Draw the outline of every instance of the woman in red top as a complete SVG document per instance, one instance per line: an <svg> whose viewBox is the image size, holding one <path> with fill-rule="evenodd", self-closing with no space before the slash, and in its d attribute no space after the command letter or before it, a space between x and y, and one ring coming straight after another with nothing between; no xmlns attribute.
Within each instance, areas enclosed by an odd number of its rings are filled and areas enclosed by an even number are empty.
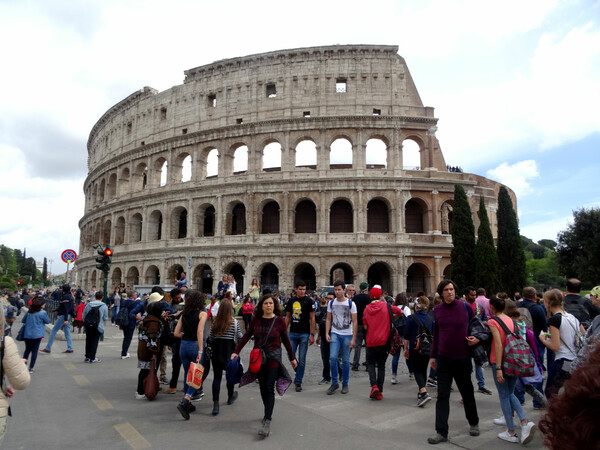
<svg viewBox="0 0 600 450"><path fill-rule="evenodd" d="M292 367L296 370L297 364L288 336L286 323L281 316L281 310L278 303L274 301L271 294L265 294L258 303L255 312L255 316L231 357L232 360L237 357L242 349L252 336L254 336L254 348L263 348L268 361L258 374L261 397L264 405L264 417L262 421L262 426L258 433L263 438L268 436L270 432L270 426L275 400L275 382L284 367L281 358L282 354L281 347L282 342L286 348Z"/></svg>
<svg viewBox="0 0 600 450"><path fill-rule="evenodd" d="M246 332L249 328L250 322L251 322L254 309L254 305L250 296L246 296L242 304L242 314L245 326L245 328Z"/></svg>

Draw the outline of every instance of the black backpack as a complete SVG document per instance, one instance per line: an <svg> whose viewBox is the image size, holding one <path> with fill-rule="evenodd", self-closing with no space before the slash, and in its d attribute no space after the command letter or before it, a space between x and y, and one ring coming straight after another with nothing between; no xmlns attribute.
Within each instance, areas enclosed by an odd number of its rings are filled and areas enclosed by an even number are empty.
<svg viewBox="0 0 600 450"><path fill-rule="evenodd" d="M98 327L100 320L100 315L99 310L101 306L100 304L99 306L97 306L91 307L90 311L87 314L83 322L84 326L87 328L98 328Z"/></svg>
<svg viewBox="0 0 600 450"><path fill-rule="evenodd" d="M123 327L127 327L129 324L129 311L128 307L121 307L116 317L115 318L115 324L123 328Z"/></svg>
<svg viewBox="0 0 600 450"><path fill-rule="evenodd" d="M432 335L429 329L429 325L431 322L431 318L428 316L423 326L418 320L417 320L415 316L411 316L416 324L418 328L418 333L415 340L415 344L413 350L421 355L429 357L430 355L431 347L433 339Z"/></svg>
<svg viewBox="0 0 600 450"><path fill-rule="evenodd" d="M565 311L576 317L582 326L587 330L591 324L590 314L583 303L578 300L572 300L568 299L570 300L564 302Z"/></svg>
<svg viewBox="0 0 600 450"><path fill-rule="evenodd" d="M402 311L403 309L403 314L398 317L394 317L393 320L393 324L396 329L401 337L405 336L404 335L405 328L406 324L406 317L404 313L404 307L401 307Z"/></svg>

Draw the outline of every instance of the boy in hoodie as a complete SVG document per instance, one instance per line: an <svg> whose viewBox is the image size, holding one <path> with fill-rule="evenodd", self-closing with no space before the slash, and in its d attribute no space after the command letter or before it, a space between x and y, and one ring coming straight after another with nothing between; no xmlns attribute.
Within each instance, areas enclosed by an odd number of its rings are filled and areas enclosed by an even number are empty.
<svg viewBox="0 0 600 450"><path fill-rule="evenodd" d="M376 285L371 289L370 294L372 301L365 309L363 316L364 329L366 332L366 341L367 345L366 354L367 368L369 375L371 388L370 399L379 400L383 399L382 393L385 377L385 368L389 350L389 341L391 326L390 314L386 300L382 295L382 291L380 287ZM393 316L399 316L403 314L403 310L395 306L391 306Z"/></svg>

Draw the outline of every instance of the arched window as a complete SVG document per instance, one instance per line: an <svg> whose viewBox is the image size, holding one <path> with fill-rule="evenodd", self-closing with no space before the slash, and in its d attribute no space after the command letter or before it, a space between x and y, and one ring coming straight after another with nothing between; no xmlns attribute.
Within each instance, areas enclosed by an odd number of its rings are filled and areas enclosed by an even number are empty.
<svg viewBox="0 0 600 450"><path fill-rule="evenodd" d="M187 238L187 208L179 207L174 210L172 217L173 222L172 223L172 234L173 238L178 239Z"/></svg>
<svg viewBox="0 0 600 450"><path fill-rule="evenodd" d="M280 232L280 209L278 203L272 200L263 207L262 216L262 221L261 234L276 234Z"/></svg>
<svg viewBox="0 0 600 450"><path fill-rule="evenodd" d="M375 199L369 202L367 206L367 232L378 233L389 233L389 213L387 205L383 200Z"/></svg>
<svg viewBox="0 0 600 450"><path fill-rule="evenodd" d="M263 171L276 171L281 170L281 157L282 149L281 145L277 142L271 142L264 147L263 152Z"/></svg>
<svg viewBox="0 0 600 450"><path fill-rule="evenodd" d="M420 170L422 166L421 163L421 157L419 145L414 141L410 139L403 140L402 150L403 164L403 169L408 170Z"/></svg>
<svg viewBox="0 0 600 450"><path fill-rule="evenodd" d="M208 154L207 158L206 173L206 178L218 176L219 153L217 149L212 149Z"/></svg>
<svg viewBox="0 0 600 450"><path fill-rule="evenodd" d="M119 245L124 243L125 233L125 221L124 217L120 216L117 220L115 228L115 245Z"/></svg>
<svg viewBox="0 0 600 450"><path fill-rule="evenodd" d="M162 236L162 229L163 221L162 214L159 210L154 210L149 217L148 230L148 240L161 240Z"/></svg>
<svg viewBox="0 0 600 450"><path fill-rule="evenodd" d="M352 206L347 200L338 200L333 203L330 208L330 233L353 233L353 215Z"/></svg>
<svg viewBox="0 0 600 450"><path fill-rule="evenodd" d="M165 160L161 167L160 172L160 185L161 187L166 185L167 184L168 170L168 164Z"/></svg>
<svg viewBox="0 0 600 450"><path fill-rule="evenodd" d="M380 139L374 138L368 140L366 144L366 164L368 168L387 168L387 147L384 141Z"/></svg>
<svg viewBox="0 0 600 450"><path fill-rule="evenodd" d="M405 223L406 233L425 233L425 221L424 219L425 209L421 201L411 199L406 203L405 208Z"/></svg>
<svg viewBox="0 0 600 450"><path fill-rule="evenodd" d="M99 202L100 202L104 201L105 195L105 181L103 178L100 183L100 185L98 193L98 198Z"/></svg>
<svg viewBox="0 0 600 450"><path fill-rule="evenodd" d="M191 155L187 155L183 160L182 164L181 177L181 182L186 182L191 180L192 166L192 159Z"/></svg>
<svg viewBox="0 0 600 450"><path fill-rule="evenodd" d="M331 144L330 149L330 168L335 169L352 168L353 159L352 148L352 144L347 139L343 138L338 138Z"/></svg>
<svg viewBox="0 0 600 450"><path fill-rule="evenodd" d="M130 173L129 168L124 168L121 172L121 176L119 182L119 195L122 196L128 193L129 191Z"/></svg>
<svg viewBox="0 0 600 450"><path fill-rule="evenodd" d="M137 213L133 215L130 225L131 229L130 230L130 242L140 242L142 237L142 218L141 214Z"/></svg>
<svg viewBox="0 0 600 450"><path fill-rule="evenodd" d="M303 200L296 206L295 215L295 233L316 233L316 207L314 203L310 200Z"/></svg>
<svg viewBox="0 0 600 450"><path fill-rule="evenodd" d="M245 207L241 202L235 205L232 211L231 218L231 235L237 235L246 234L246 211Z"/></svg>
<svg viewBox="0 0 600 450"><path fill-rule="evenodd" d="M205 209L204 213L203 234L206 237L215 235L215 209L212 205Z"/></svg>
<svg viewBox="0 0 600 450"><path fill-rule="evenodd" d="M114 199L116 196L117 181L117 177L116 173L114 173L110 175L109 180L107 187L107 195L108 199Z"/></svg>
<svg viewBox="0 0 600 450"><path fill-rule="evenodd" d="M248 148L246 145L242 145L235 150L234 154L233 169L233 173L242 173L247 171L248 167Z"/></svg>
<svg viewBox="0 0 600 450"><path fill-rule="evenodd" d="M316 145L313 141L306 139L299 142L295 149L296 153L295 158L295 167L306 167L316 169L317 165L317 152Z"/></svg>

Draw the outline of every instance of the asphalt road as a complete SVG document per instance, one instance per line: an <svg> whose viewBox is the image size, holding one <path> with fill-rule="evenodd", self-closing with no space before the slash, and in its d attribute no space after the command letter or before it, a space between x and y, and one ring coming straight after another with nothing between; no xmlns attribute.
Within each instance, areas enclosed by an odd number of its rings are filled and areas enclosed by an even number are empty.
<svg viewBox="0 0 600 450"><path fill-rule="evenodd" d="M257 431L264 412L257 384L239 388L239 397L235 405L227 406L222 399L227 397L223 381L220 414L212 417L212 373L205 383L205 399L196 403L197 411L185 422L176 408L182 394L168 395L161 391L155 401L139 401L134 398L137 381L136 339L132 342L130 360L120 360L122 334L117 328L107 325L105 340L99 344L98 357L103 361L95 365L84 363L84 340L74 340L74 354L62 354L66 346L65 340L56 340L50 355L39 354L31 385L24 391L19 391L11 401L13 417L9 418L4 449L126 449L217 448L221 449L260 448L296 449L315 448L339 449L360 448L388 449L453 448L494 450L516 445L499 440L496 435L504 429L493 424L492 420L500 415L500 407L489 367L485 375L493 396L476 393L480 424L481 436L471 438L457 389L451 395L450 442L432 446L426 443L427 437L434 434L435 399L424 408L416 408L417 383L409 380L403 358L400 363L400 385L390 385L388 372L382 401L370 401L368 377L364 369L351 373L348 395L325 396L326 386L318 386L322 370L319 347L309 347L303 393L296 393L292 387L282 398L277 395L270 436L265 440L258 439ZM542 412L533 410L529 396L524 406L529 418L537 423ZM544 449L539 431L527 448ZM248 346L242 353L243 362L248 360ZM430 387L430 393L435 396L435 389Z"/></svg>

